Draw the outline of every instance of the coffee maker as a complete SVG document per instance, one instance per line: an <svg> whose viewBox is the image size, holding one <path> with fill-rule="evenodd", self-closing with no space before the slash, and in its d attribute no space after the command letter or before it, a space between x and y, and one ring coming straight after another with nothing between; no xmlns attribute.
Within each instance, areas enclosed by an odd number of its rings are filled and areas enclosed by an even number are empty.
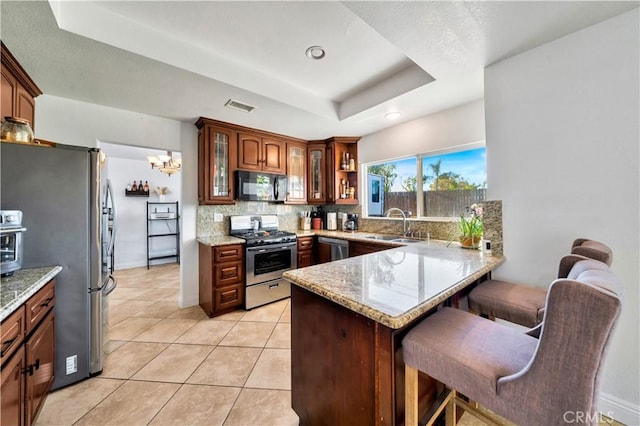
<svg viewBox="0 0 640 426"><path fill-rule="evenodd" d="M358 229L358 214L347 213L346 215L346 219L343 220L343 231L357 231Z"/></svg>

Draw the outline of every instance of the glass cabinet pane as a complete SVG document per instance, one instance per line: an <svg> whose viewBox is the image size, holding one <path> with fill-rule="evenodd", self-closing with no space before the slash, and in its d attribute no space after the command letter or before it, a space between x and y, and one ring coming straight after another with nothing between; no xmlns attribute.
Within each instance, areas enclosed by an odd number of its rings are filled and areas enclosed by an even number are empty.
<svg viewBox="0 0 640 426"><path fill-rule="evenodd" d="M322 191L323 184L322 179L323 169L322 171L323 163L322 158L323 152L319 150L312 150L311 153L311 160L310 165L311 167L310 180L311 178L310 187L311 194L309 195L311 199L321 199L323 190Z"/></svg>
<svg viewBox="0 0 640 426"><path fill-rule="evenodd" d="M213 169L213 175L212 196L229 196L229 172L228 168L229 152L229 137L225 134L216 132L214 138Z"/></svg>
<svg viewBox="0 0 640 426"><path fill-rule="evenodd" d="M305 168L305 159L306 147L294 147L289 147L289 159L288 182L288 187L289 197L292 199L304 199L304 190L305 178L304 174Z"/></svg>

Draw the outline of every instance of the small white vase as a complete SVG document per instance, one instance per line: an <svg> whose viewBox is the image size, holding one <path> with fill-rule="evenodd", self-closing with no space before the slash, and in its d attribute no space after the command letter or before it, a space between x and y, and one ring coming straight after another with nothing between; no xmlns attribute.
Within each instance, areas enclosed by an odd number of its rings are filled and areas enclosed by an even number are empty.
<svg viewBox="0 0 640 426"><path fill-rule="evenodd" d="M159 194L159 202L165 202L166 200L166 195L162 194Z"/></svg>

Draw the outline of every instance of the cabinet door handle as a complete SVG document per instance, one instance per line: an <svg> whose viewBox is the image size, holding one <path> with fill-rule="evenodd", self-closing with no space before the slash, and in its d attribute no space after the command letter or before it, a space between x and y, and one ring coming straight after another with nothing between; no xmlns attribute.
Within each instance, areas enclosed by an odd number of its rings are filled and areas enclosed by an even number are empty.
<svg viewBox="0 0 640 426"><path fill-rule="evenodd" d="M11 346L16 340L19 336L17 336L9 340L7 340L2 343L3 347L0 353L0 356L4 356L5 354Z"/></svg>
<svg viewBox="0 0 640 426"><path fill-rule="evenodd" d="M39 357L34 364L27 366L23 372L24 374L28 373L30 377L31 376L32 376L34 372L34 370L38 370L40 366L40 362Z"/></svg>
<svg viewBox="0 0 640 426"><path fill-rule="evenodd" d="M47 298L41 305L40 303L40 307L48 307L50 302L53 300L53 297L51 297Z"/></svg>

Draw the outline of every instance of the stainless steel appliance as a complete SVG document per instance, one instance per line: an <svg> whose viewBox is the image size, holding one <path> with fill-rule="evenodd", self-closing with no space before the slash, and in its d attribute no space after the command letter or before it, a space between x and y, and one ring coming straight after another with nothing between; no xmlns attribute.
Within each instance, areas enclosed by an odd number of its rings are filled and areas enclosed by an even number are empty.
<svg viewBox="0 0 640 426"><path fill-rule="evenodd" d="M249 309L289 297L291 293L290 283L282 278L283 271L297 268L297 239L296 234L278 230L279 223L278 217L274 215L243 215L230 217L230 235L246 239L246 248L245 259L246 263L245 274L246 279L245 308Z"/></svg>
<svg viewBox="0 0 640 426"><path fill-rule="evenodd" d="M287 177L284 175L280 175L258 172L236 171L236 197L238 200L251 201L285 202L287 193Z"/></svg>
<svg viewBox="0 0 640 426"><path fill-rule="evenodd" d="M115 230L108 232L110 215L113 223L117 223L116 213L104 174L104 158L97 149L66 146L58 144L55 148L2 143L0 174L1 182L0 202L3 206L21 210L24 214L22 223L29 231L24 234L23 268L60 265L64 268L56 278L56 337L55 380L53 388L59 388L100 373L103 367L103 323L106 319L103 311L106 305L106 296L116 285L111 276L108 256L112 253Z"/></svg>
<svg viewBox="0 0 640 426"><path fill-rule="evenodd" d="M22 226L22 212L17 210L0 210L0 276L10 276L17 270L21 269L22 265L23 253L22 238L26 228Z"/></svg>
<svg viewBox="0 0 640 426"><path fill-rule="evenodd" d="M345 259L349 257L349 246L348 241L344 240L324 237L318 237L318 244L326 244L330 246L330 260L333 261Z"/></svg>

